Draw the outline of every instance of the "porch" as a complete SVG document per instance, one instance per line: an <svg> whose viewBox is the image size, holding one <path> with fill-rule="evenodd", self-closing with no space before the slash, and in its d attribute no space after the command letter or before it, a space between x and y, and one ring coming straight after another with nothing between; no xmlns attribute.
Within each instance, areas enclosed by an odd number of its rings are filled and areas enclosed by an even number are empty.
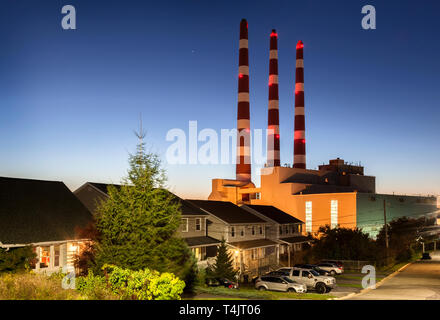
<svg viewBox="0 0 440 320"><path fill-rule="evenodd" d="M254 277L277 268L279 264L279 245L278 243L268 239L257 239L259 240L254 240L230 243L229 244L233 259L235 269L239 270L239 276L242 281L250 280Z"/></svg>

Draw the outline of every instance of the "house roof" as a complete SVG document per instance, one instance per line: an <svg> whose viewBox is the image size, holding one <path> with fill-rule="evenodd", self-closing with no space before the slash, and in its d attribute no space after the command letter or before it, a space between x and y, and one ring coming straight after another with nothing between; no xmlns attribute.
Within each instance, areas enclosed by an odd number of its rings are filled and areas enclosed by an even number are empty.
<svg viewBox="0 0 440 320"><path fill-rule="evenodd" d="M267 205L244 205L243 208L247 207L252 209L263 215L268 218L280 224L300 223L304 223L302 221L279 209L273 206Z"/></svg>
<svg viewBox="0 0 440 320"><path fill-rule="evenodd" d="M304 236L294 236L296 237L292 237L280 238L279 240L284 242L293 243L299 243L312 241L312 240Z"/></svg>
<svg viewBox="0 0 440 320"><path fill-rule="evenodd" d="M198 207L208 212L214 216L217 217L225 222L230 224L253 223L265 223L266 221L244 209L230 202L221 201L203 200L187 200Z"/></svg>
<svg viewBox="0 0 440 320"><path fill-rule="evenodd" d="M182 215L185 216L191 215L200 216L204 216L209 215L196 206L182 199L176 195L170 192L176 199L176 201L180 202ZM90 185L94 187L108 196L108 186L113 186L118 189L120 189L122 185L114 184L97 183L93 182L87 182L82 186L75 191L76 193L82 188L86 185ZM92 197L96 197L96 193L88 192L89 195L88 198ZM95 200L99 201L100 199L96 198ZM81 196L84 197L84 195ZM89 200L91 199L86 199Z"/></svg>
<svg viewBox="0 0 440 320"><path fill-rule="evenodd" d="M207 236L199 236L201 237L196 237L184 238L184 239L187 243L189 247L206 246L212 245L216 245L220 243L221 241L218 240Z"/></svg>
<svg viewBox="0 0 440 320"><path fill-rule="evenodd" d="M118 189L122 188L121 187L121 185L115 184L98 183L94 182L87 182L87 184L89 184L93 186L99 190L107 195L108 195L108 186L112 185L113 186Z"/></svg>
<svg viewBox="0 0 440 320"><path fill-rule="evenodd" d="M0 241L3 245L14 244L26 244L42 242L70 240L77 239L75 232L76 227L85 227L92 219L92 215L87 209L66 186L63 182L24 179L0 177Z"/></svg>
<svg viewBox="0 0 440 320"><path fill-rule="evenodd" d="M277 242L267 239L255 239L257 240L252 240L237 242L232 242L228 243L228 244L240 249L247 250L245 249L250 249L264 247L273 246L278 244Z"/></svg>

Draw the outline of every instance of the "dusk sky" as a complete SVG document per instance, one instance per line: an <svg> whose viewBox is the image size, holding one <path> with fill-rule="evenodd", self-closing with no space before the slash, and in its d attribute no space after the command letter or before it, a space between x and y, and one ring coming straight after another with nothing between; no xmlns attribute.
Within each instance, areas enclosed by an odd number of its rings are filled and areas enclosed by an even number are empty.
<svg viewBox="0 0 440 320"><path fill-rule="evenodd" d="M132 132L138 128L141 113L148 147L162 156L168 174L170 189L182 197L205 198L211 192L211 178L235 178L235 165L168 165L165 158L166 149L172 144L165 139L168 129L179 128L188 133L188 121L198 121L198 128L229 129L236 127L239 26L242 17L248 20L249 30L251 130L267 126L269 38L272 28L277 29L279 54L281 163L292 163L293 143L295 47L298 40L304 41L307 166L312 169L332 158L339 157L351 162L361 162L367 174L377 176L377 191L383 193L440 194L440 25L438 0L408 1L323 1L196 1L48 0L1 0L0 8L0 176L64 181L72 191L86 181L118 183L128 170L128 152L134 152L138 140ZM361 29L361 7L368 4L374 5L377 12L377 30ZM61 8L68 4L76 6L77 30L63 30ZM253 180L258 185L257 166L253 166Z"/></svg>

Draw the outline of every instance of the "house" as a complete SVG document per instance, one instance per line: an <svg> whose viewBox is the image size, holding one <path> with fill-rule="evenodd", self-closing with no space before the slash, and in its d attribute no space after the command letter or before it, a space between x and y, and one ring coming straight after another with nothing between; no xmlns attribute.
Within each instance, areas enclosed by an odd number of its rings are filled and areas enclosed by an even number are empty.
<svg viewBox="0 0 440 320"><path fill-rule="evenodd" d="M0 177L0 248L11 250L18 247L32 246L37 256L33 269L37 272L53 273L61 269L70 271L74 269L74 257L79 253L82 246L88 240L78 238L77 234L78 228L84 228L91 222L92 216L88 209L76 198L63 182L24 179Z"/></svg>
<svg viewBox="0 0 440 320"><path fill-rule="evenodd" d="M230 202L203 200L186 200L209 214L207 224L206 222L208 236L218 240L224 239L230 248L230 252L233 258L234 267L239 271L243 279L263 273L279 265L279 243L273 239L269 239L266 233L270 223L258 216Z"/></svg>
<svg viewBox="0 0 440 320"><path fill-rule="evenodd" d="M108 197L108 186L112 185L113 186L118 189L120 188L120 185L114 184L97 183L91 182L86 182L76 190L73 192L75 195L88 209L92 214L96 214L97 207L101 201L105 201Z"/></svg>
<svg viewBox="0 0 440 320"><path fill-rule="evenodd" d="M202 267L207 266L209 261L216 256L217 248L220 242L220 241L207 235L207 229L206 225L208 213L204 212L199 208L173 194L176 200L180 203L181 209L182 223L178 230L179 234L187 243L189 247L198 261L198 265ZM87 182L73 192L78 198L91 212L96 213L96 209L99 202L104 201L108 198L108 187L111 184ZM112 184L115 188L119 189L121 185Z"/></svg>
<svg viewBox="0 0 440 320"><path fill-rule="evenodd" d="M296 252L301 251L304 243L309 243L310 241L308 238L302 235L304 222L273 206L267 205L242 205L241 208L250 212L268 222L268 226L266 230L266 238L270 239L279 243L280 245L280 262L284 263L287 266L291 266Z"/></svg>

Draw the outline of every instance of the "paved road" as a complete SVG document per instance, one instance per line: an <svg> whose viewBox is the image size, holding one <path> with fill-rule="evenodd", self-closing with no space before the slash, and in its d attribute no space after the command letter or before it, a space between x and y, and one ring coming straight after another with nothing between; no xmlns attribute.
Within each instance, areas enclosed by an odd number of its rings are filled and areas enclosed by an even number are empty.
<svg viewBox="0 0 440 320"><path fill-rule="evenodd" d="M440 250L435 253L431 253L433 260L419 261L410 265L393 277L384 281L383 284L376 289L368 291L352 297L352 299L361 300L440 300Z"/></svg>

